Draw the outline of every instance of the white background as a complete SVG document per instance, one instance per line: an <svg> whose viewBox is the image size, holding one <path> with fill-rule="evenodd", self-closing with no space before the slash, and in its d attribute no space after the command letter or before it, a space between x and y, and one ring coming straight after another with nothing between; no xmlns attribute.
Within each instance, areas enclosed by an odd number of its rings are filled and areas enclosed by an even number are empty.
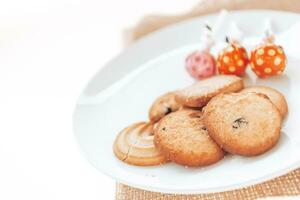
<svg viewBox="0 0 300 200"><path fill-rule="evenodd" d="M112 0L107 1L99 0L72 0L7 0L0 2L0 200L17 200L21 199L40 200L64 200L68 199L79 200L113 199L115 191L115 182L94 169L81 155L72 131L72 115L76 100L88 80L110 59L122 50L122 42L121 31L125 28L133 25L144 15L148 13L180 13L192 7L198 1L194 0L183 1L177 0L150 0L128 0L124 1Z"/></svg>

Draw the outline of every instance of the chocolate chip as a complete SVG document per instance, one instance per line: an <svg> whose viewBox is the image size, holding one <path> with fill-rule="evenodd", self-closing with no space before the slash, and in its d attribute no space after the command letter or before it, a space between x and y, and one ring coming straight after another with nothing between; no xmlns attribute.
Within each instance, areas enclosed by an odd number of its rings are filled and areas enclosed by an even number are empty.
<svg viewBox="0 0 300 200"><path fill-rule="evenodd" d="M201 130L207 131L207 128L204 126L200 128L203 129Z"/></svg>
<svg viewBox="0 0 300 200"><path fill-rule="evenodd" d="M165 131L166 131L166 127L163 127L162 130Z"/></svg>
<svg viewBox="0 0 300 200"><path fill-rule="evenodd" d="M246 119L242 117L241 117L237 119L233 122L232 128L237 129L244 125L247 125L248 124L248 120L247 122Z"/></svg>
<svg viewBox="0 0 300 200"><path fill-rule="evenodd" d="M165 115L166 115L172 112L172 109L170 107L166 107L167 111L166 109Z"/></svg>

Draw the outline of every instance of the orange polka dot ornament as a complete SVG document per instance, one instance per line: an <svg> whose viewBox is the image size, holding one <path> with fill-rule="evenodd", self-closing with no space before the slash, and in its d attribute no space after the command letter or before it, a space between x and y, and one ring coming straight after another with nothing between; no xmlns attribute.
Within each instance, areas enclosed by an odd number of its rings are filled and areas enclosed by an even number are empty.
<svg viewBox="0 0 300 200"><path fill-rule="evenodd" d="M274 44L274 35L269 31L266 32L266 37L263 42L263 43L254 48L251 52L250 62L251 66L251 68L256 75L261 78L266 78L268 77L282 74L285 69L287 59L283 49L281 46Z"/></svg>
<svg viewBox="0 0 300 200"><path fill-rule="evenodd" d="M249 62L248 56L245 48L242 46L236 41L231 41L230 42L228 38L226 38L226 42L229 43L228 47L222 50L218 56L217 61L217 67L220 74L227 74L240 76L244 75L246 69Z"/></svg>

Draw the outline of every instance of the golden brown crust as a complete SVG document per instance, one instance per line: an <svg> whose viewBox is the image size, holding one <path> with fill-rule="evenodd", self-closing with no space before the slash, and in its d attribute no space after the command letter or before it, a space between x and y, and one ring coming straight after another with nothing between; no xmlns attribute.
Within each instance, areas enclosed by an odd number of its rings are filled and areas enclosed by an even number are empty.
<svg viewBox="0 0 300 200"><path fill-rule="evenodd" d="M145 166L150 166L164 164L167 160L161 153L154 145L153 140L153 125L149 123L143 122L139 122L141 123L136 123L129 126L121 131L115 140L113 147L114 153L116 157L122 161L132 165Z"/></svg>
<svg viewBox="0 0 300 200"><path fill-rule="evenodd" d="M202 107L206 105L209 101L210 99L219 94L224 93L236 92L239 91L244 88L244 85L243 80L239 77L232 75L217 75L219 76L215 76L199 81L192 85L177 92L176 93L176 99L180 104L185 105L191 107Z"/></svg>
<svg viewBox="0 0 300 200"><path fill-rule="evenodd" d="M254 93L233 93L231 94L222 94L215 97L208 103L204 110L204 121L209 131L210 136L225 150L231 153L246 156L253 156L262 154L272 148L277 142L280 136L280 132L282 120L278 110L266 95Z"/></svg>
<svg viewBox="0 0 300 200"><path fill-rule="evenodd" d="M172 112L177 111L180 107L181 105L176 101L174 92L169 92L157 98L152 105L149 111L149 118L151 122L156 122L160 120L163 117Z"/></svg>
<svg viewBox="0 0 300 200"><path fill-rule="evenodd" d="M202 115L203 114L199 111L188 109L182 109L166 116L159 121L154 131L155 135L154 140L155 144L168 159L182 165L187 166L204 166L212 164L220 160L224 157L224 152L209 136L207 132L206 128L203 123Z"/></svg>
<svg viewBox="0 0 300 200"><path fill-rule="evenodd" d="M277 108L281 114L282 118L285 118L288 112L288 106L285 98L283 94L276 90L272 88L264 86L253 86L255 87L251 87L243 89L241 92L254 92L263 94L267 95L272 102Z"/></svg>

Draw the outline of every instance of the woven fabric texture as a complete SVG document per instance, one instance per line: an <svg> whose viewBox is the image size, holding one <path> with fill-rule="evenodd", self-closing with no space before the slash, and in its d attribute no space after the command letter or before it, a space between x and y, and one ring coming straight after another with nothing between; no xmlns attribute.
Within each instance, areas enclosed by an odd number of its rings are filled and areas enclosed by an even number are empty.
<svg viewBox="0 0 300 200"><path fill-rule="evenodd" d="M117 183L116 190L116 200L252 200L260 198L268 197L281 196L291 196L300 195L300 169L298 169L285 175L269 181L259 184L236 190L226 192L216 193L203 194L191 195L185 195L165 194L147 191L127 186L126 185Z"/></svg>

